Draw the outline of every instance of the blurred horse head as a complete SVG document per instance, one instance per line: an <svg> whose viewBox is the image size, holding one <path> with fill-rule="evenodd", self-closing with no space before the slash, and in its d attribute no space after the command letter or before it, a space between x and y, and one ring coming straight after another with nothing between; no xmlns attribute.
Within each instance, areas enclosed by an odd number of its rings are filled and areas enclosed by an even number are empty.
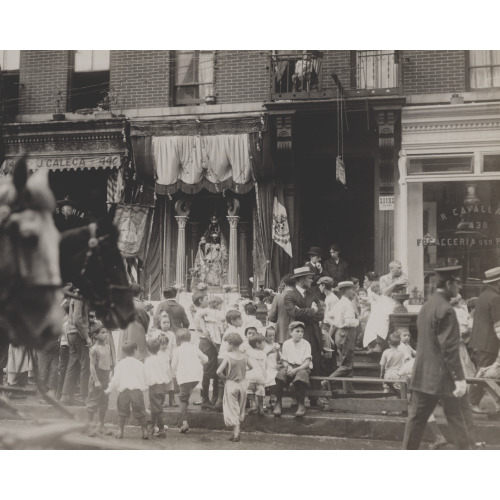
<svg viewBox="0 0 500 500"><path fill-rule="evenodd" d="M62 313L58 305L58 290L61 284L59 261L59 233L55 227L52 215L55 207L55 200L48 183L48 169L40 169L29 178L25 156L16 163L12 174L0 180L0 341L21 344L31 347L41 347L46 341L59 335L62 324Z"/></svg>
<svg viewBox="0 0 500 500"><path fill-rule="evenodd" d="M133 301L133 294L128 283L127 276L122 256L118 248L118 231L113 223L113 214L108 214L105 218L83 227L69 230L62 233L60 245L60 258L61 274L64 282L71 282L78 290L81 297L90 302L91 308L96 311L97 316L108 329L124 328L135 318L135 309Z"/></svg>

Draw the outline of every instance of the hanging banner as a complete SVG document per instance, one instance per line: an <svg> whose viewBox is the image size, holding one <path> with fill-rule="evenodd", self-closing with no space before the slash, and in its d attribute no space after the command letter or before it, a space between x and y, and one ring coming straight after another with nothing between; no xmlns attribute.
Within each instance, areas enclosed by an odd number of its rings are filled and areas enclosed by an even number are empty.
<svg viewBox="0 0 500 500"><path fill-rule="evenodd" d="M119 205L116 210L114 222L120 233L118 243L118 248L124 257L136 257L139 252L145 233L147 220L149 211L149 207L134 205Z"/></svg>
<svg viewBox="0 0 500 500"><path fill-rule="evenodd" d="M289 229L288 219L286 209L284 205L278 201L278 199L275 195L274 199L273 212L273 224L272 228L273 234L273 241L282 247L289 256L292 257L292 248Z"/></svg>
<svg viewBox="0 0 500 500"><path fill-rule="evenodd" d="M345 167L344 163L341 157L337 157L336 160L336 180L346 186L346 182Z"/></svg>

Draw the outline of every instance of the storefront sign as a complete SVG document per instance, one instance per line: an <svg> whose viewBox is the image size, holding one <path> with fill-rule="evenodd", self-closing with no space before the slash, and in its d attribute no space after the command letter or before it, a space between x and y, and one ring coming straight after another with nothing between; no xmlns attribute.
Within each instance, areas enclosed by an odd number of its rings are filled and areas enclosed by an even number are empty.
<svg viewBox="0 0 500 500"><path fill-rule="evenodd" d="M71 156L69 155L47 156L32 158L28 157L26 161L29 170L34 171L43 167L53 170L73 170L99 168L116 168L120 166L120 155L115 154L103 155L81 156L77 155ZM13 169L16 160L12 159L8 161L8 168Z"/></svg>
<svg viewBox="0 0 500 500"><path fill-rule="evenodd" d="M392 196L379 196L379 210L382 211L393 211L394 209L394 195L390 195Z"/></svg>

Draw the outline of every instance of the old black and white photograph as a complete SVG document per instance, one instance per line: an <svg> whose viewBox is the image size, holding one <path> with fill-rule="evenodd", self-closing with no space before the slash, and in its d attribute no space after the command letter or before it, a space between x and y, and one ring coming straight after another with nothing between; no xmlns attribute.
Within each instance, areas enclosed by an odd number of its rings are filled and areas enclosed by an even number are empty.
<svg viewBox="0 0 500 500"><path fill-rule="evenodd" d="M7 462L13 450L58 450L58 454L104 451L163 451L175 462L175 452L225 451L220 466L242 451L290 450L294 465L283 455L270 473L298 471L305 451L337 452L312 471L327 486L344 451L400 450L396 460L406 461L403 450L425 450L432 461L440 450L474 450L480 454L500 447L500 50L478 30L472 37L409 41L389 36L393 24L425 37L433 27L446 26L446 20L428 10L429 22L412 8L384 18L389 5L349 6L337 15L333 5L248 3L246 7L216 2L194 6L156 7L147 3L122 21L104 15L73 12L69 25L84 36L73 41L66 29L48 43L30 37L19 7L6 36L1 36L0 65L0 447ZM255 484L255 495L263 495L249 465L241 465L248 475L225 493ZM378 472L379 488L389 488L391 458L386 454ZM213 46L237 46L240 22L246 49L212 50ZM476 7L488 24L495 13ZM109 40L98 39L100 29L111 31ZM214 462L213 483L223 481ZM158 17L162 17L164 41L159 38ZM226 22L232 36L219 33ZM370 22L371 8L381 15ZM50 17L49 6L36 8ZM429 49L393 49L420 45ZM227 490L205 491L218 496Z"/></svg>

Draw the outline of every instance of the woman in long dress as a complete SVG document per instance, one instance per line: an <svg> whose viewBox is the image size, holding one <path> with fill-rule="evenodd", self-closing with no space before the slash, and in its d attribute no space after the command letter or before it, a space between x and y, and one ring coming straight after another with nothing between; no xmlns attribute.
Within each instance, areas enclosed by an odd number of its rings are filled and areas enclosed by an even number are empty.
<svg viewBox="0 0 500 500"><path fill-rule="evenodd" d="M28 373L32 368L32 360L25 346L18 346L16 347L11 344L9 347L7 367L7 384L13 386L25 386L28 381Z"/></svg>

